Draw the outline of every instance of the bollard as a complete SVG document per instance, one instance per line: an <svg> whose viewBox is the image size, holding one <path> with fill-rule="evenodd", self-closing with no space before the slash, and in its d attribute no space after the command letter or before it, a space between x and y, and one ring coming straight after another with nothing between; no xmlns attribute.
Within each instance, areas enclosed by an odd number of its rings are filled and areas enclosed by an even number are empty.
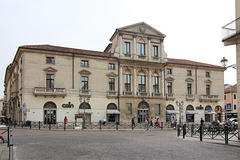
<svg viewBox="0 0 240 160"><path fill-rule="evenodd" d="M39 122L39 131L40 129L40 120Z"/></svg>
<svg viewBox="0 0 240 160"><path fill-rule="evenodd" d="M224 126L225 140L225 144L228 144L228 126L226 126L228 125Z"/></svg>
<svg viewBox="0 0 240 160"><path fill-rule="evenodd" d="M51 130L51 123L49 121L49 130Z"/></svg>
<svg viewBox="0 0 240 160"><path fill-rule="evenodd" d="M200 131L200 141L202 141L202 137L203 127L201 124L199 129Z"/></svg>
<svg viewBox="0 0 240 160"><path fill-rule="evenodd" d="M116 122L116 130L118 130L118 122Z"/></svg>
<svg viewBox="0 0 240 160"><path fill-rule="evenodd" d="M99 122L100 130L101 132L101 124L102 124L100 120Z"/></svg>
<svg viewBox="0 0 240 160"><path fill-rule="evenodd" d="M180 123L177 128L178 128L177 131L177 135L179 138L180 134Z"/></svg>
<svg viewBox="0 0 240 160"><path fill-rule="evenodd" d="M32 125L30 120L30 130L32 126Z"/></svg>
<svg viewBox="0 0 240 160"><path fill-rule="evenodd" d="M12 135L12 131L10 127L10 131L9 134L10 132L9 145L9 160L13 160L13 146Z"/></svg>
<svg viewBox="0 0 240 160"><path fill-rule="evenodd" d="M161 122L161 130L163 130L163 122Z"/></svg>
<svg viewBox="0 0 240 160"><path fill-rule="evenodd" d="M9 144L10 134L10 127L8 127L8 146L9 148Z"/></svg>
<svg viewBox="0 0 240 160"><path fill-rule="evenodd" d="M64 131L66 131L66 122L64 122Z"/></svg>
<svg viewBox="0 0 240 160"><path fill-rule="evenodd" d="M22 129L23 127L23 120L22 122Z"/></svg>
<svg viewBox="0 0 240 160"><path fill-rule="evenodd" d="M183 139L185 139L186 131L186 124L184 124L183 127Z"/></svg>

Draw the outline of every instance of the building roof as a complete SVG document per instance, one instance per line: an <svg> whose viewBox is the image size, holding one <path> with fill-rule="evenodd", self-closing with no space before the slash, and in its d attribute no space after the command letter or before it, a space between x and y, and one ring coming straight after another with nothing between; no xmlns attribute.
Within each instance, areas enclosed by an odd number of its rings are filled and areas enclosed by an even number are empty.
<svg viewBox="0 0 240 160"><path fill-rule="evenodd" d="M179 59L167 58L168 62L167 60L167 63L172 64L187 65L194 66L205 67L216 68L225 69L224 67L210 64L199 62L189 60L183 59Z"/></svg>
<svg viewBox="0 0 240 160"><path fill-rule="evenodd" d="M104 57L110 57L114 58L111 53L96 51L87 50L71 48L56 46L45 44L43 45L28 45L20 46L19 49L30 49L41 50L48 51L61 52L68 53L79 54L88 55Z"/></svg>
<svg viewBox="0 0 240 160"><path fill-rule="evenodd" d="M234 85L224 89L224 92L225 94L230 93L237 93L237 84Z"/></svg>

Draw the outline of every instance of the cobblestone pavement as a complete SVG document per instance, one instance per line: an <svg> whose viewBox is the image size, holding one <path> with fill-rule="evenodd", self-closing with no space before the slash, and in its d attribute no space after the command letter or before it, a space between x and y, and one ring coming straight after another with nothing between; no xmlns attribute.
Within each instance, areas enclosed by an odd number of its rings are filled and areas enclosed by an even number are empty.
<svg viewBox="0 0 240 160"><path fill-rule="evenodd" d="M63 131L57 130L53 131L43 130L17 129L13 129L14 155L15 160L71 160L78 160L105 159L110 160L135 159L142 160L140 159L177 160L203 160L210 159L223 160L227 159L236 160L240 158L240 147L238 146L224 145L204 142L200 142L196 140L188 140L176 137L176 131L164 130L160 130L156 131L152 130L148 131L139 130L129 131L89 131L73 130Z"/></svg>

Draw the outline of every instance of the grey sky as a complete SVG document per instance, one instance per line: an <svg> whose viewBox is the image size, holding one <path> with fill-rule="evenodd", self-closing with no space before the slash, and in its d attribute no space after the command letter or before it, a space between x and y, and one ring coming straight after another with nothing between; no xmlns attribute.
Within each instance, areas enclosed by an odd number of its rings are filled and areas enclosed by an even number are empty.
<svg viewBox="0 0 240 160"><path fill-rule="evenodd" d="M117 28L143 21L155 28L166 35L164 43L166 52L169 58L176 58L192 60L211 64L220 65L220 61L224 55L229 60L229 64L236 63L236 55L235 46L224 47L221 41L221 27L235 19L235 1L233 0L171 0L0 0L0 52L1 56L0 71L0 98L3 97L5 69L12 62L17 50L20 45L31 45L46 44L92 50L103 51L108 44L111 36ZM236 84L236 70L232 69L228 69L225 73L225 83Z"/></svg>

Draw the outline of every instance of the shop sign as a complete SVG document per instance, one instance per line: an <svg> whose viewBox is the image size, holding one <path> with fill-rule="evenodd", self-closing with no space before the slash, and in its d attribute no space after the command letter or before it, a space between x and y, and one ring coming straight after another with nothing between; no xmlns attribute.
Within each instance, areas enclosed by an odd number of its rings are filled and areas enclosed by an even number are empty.
<svg viewBox="0 0 240 160"><path fill-rule="evenodd" d="M199 110L203 110L204 108L200 105L201 106L197 106L196 109Z"/></svg>
<svg viewBox="0 0 240 160"><path fill-rule="evenodd" d="M68 104L62 104L62 107L65 108L74 108L74 107L73 103L72 105L70 101Z"/></svg>

